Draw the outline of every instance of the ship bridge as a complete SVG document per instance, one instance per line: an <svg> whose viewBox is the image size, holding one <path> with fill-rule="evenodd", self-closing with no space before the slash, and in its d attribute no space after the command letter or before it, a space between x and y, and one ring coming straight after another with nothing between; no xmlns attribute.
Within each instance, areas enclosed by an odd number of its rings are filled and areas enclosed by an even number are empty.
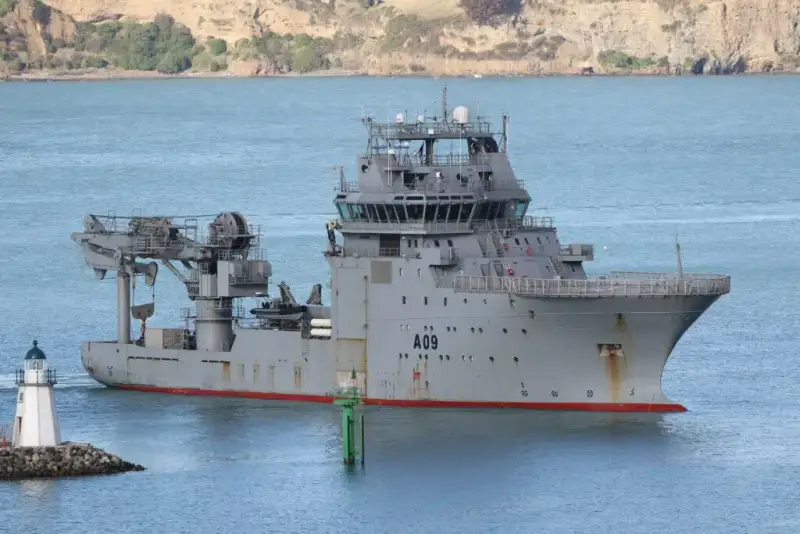
<svg viewBox="0 0 800 534"><path fill-rule="evenodd" d="M531 199L522 180L517 179L508 161L508 117L504 115L502 131L494 132L490 121L480 117L471 118L468 107L458 106L448 114L444 89L442 117L426 117L424 113L409 121L407 112L398 113L393 123L380 123L370 116L362 119L368 135L366 151L357 160L358 181L346 181L341 170L335 203L340 219L339 229L344 233L472 233L476 227L504 229L515 228L533 224L552 227L552 219L525 217Z"/></svg>

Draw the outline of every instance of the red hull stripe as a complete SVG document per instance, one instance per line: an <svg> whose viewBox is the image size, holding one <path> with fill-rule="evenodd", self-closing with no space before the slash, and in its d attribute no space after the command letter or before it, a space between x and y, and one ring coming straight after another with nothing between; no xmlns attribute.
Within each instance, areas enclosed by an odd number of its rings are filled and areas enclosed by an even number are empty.
<svg viewBox="0 0 800 534"><path fill-rule="evenodd" d="M587 402L502 402L480 401L459 401L424 399L383 399L367 398L362 401L367 405L422 407L481 408L510 408L544 410L591 411L598 412L686 412L686 408L679 404L617 403ZM114 388L147 392L205 396L235 397L333 404L334 397L326 395L296 394L267 392L261 392L160 387L140 385L114 384Z"/></svg>

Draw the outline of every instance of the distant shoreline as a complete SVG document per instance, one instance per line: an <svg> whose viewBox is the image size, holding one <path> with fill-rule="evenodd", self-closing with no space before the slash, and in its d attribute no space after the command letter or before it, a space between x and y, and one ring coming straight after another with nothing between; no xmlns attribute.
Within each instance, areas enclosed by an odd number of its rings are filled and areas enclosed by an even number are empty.
<svg viewBox="0 0 800 534"><path fill-rule="evenodd" d="M178 79L226 79L271 78L357 77L438 78L533 78L556 77L713 77L759 76L798 75L800 72L794 71L764 72L748 72L739 74L717 75L672 74L653 72L617 72L581 74L577 72L529 73L450 74L410 73L395 74L387 73L370 73L362 71L342 70L323 70L304 73L291 73L264 75L250 75L232 74L228 72L195 72L176 74L163 74L152 71L138 71L115 69L95 69L91 70L64 72L42 71L26 72L1 78L0 82L71 82Z"/></svg>

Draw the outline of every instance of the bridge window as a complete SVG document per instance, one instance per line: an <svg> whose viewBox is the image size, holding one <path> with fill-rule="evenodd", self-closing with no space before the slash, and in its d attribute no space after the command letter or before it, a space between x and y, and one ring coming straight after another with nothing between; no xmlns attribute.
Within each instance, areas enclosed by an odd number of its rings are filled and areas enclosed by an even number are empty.
<svg viewBox="0 0 800 534"><path fill-rule="evenodd" d="M407 216L405 206L401 204L393 204L392 207L395 215L398 222L403 223L407 221Z"/></svg>
<svg viewBox="0 0 800 534"><path fill-rule="evenodd" d="M337 204L336 206L340 217L341 219L346 220L350 219L350 215L349 211L346 206L347 205L341 204Z"/></svg>
<svg viewBox="0 0 800 534"><path fill-rule="evenodd" d="M528 201L524 200L518 200L517 202L515 215L517 219L523 218L527 210Z"/></svg>
<svg viewBox="0 0 800 534"><path fill-rule="evenodd" d="M390 222L390 219L387 212L386 206L382 205L377 205L376 208L378 213L378 217L379 221L384 223L389 222Z"/></svg>
<svg viewBox="0 0 800 534"><path fill-rule="evenodd" d="M406 208L408 215L408 220L419 220L423 218L424 214L424 205L414 204L407 204Z"/></svg>
<svg viewBox="0 0 800 534"><path fill-rule="evenodd" d="M428 204L425 208L425 216L424 218L426 222L432 222L436 220L436 214L438 206L437 204Z"/></svg>
<svg viewBox="0 0 800 534"><path fill-rule="evenodd" d="M366 204L367 212L370 221L374 222L378 222L379 221L376 208L374 204L368 204L367 206Z"/></svg>

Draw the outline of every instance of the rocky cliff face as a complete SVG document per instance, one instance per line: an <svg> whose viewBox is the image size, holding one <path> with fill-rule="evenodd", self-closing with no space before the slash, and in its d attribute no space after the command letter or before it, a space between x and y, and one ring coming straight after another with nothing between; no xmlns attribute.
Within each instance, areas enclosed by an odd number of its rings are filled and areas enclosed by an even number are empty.
<svg viewBox="0 0 800 534"><path fill-rule="evenodd" d="M239 73L290 71L301 47L284 47L287 60L269 56L274 46L260 45L269 37L305 34L316 39L314 50L326 59L309 63L317 68L340 67L374 74L405 73L455 74L616 72L731 73L750 71L796 70L800 65L800 2L793 0L630 0L590 1L522 0L519 6L511 2L513 13L493 18L491 25L477 23L463 10L461 0L215 0L202 3L191 0L174 0L166 4L155 0L44 0L53 10L47 26L34 18L36 0L21 0L1 22L25 34L32 54L47 53L47 34L68 41L76 20L80 23L108 21L152 21L165 10L176 22L187 27L198 41L210 35L228 42L225 63ZM238 52L249 47L253 51L240 57Z"/></svg>

